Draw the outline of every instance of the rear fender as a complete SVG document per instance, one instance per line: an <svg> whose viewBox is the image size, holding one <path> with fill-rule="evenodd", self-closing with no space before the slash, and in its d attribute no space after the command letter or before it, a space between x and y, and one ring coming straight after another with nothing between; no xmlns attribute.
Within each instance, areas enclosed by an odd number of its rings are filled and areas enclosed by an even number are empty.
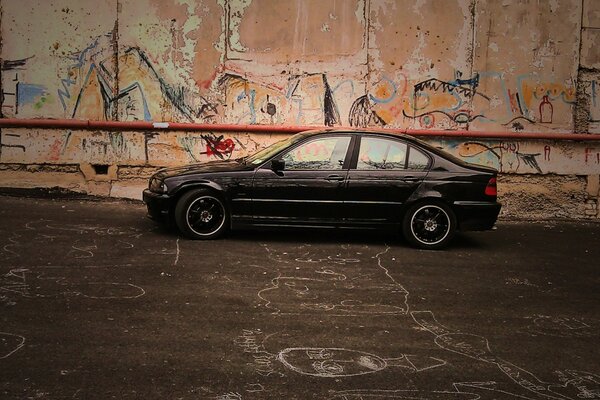
<svg viewBox="0 0 600 400"><path fill-rule="evenodd" d="M427 203L428 201L439 202L444 203L454 211L451 203L450 203L444 198L440 192L431 189L429 190L421 191L417 190L416 192L411 195L404 205L402 218L404 218L404 213L412 206L417 203Z"/></svg>
<svg viewBox="0 0 600 400"><path fill-rule="evenodd" d="M414 203L425 199L431 199L442 200L443 196L441 192L437 190L430 187L428 188L421 184L418 189L413 192L406 202L407 206L409 206Z"/></svg>

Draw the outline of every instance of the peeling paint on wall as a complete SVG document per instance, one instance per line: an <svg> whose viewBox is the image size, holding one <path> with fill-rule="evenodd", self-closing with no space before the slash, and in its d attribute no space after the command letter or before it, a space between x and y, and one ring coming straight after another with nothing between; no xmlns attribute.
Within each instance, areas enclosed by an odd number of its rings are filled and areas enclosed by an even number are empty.
<svg viewBox="0 0 600 400"><path fill-rule="evenodd" d="M374 127L487 131L574 132L600 134L600 55L596 46L600 22L600 3L581 0L557 0L545 2L453 0L350 0L346 1L292 0L283 2L274 0L140 0L132 3L118 0L53 1L27 0L1 3L1 96L2 118L66 118L99 120ZM239 134L226 135L173 132L85 132L3 129L0 133L0 165L65 165L94 163L145 168L242 156L274 141L274 136ZM434 142L465 160L493 166L508 174L600 175L600 156L594 145L530 141L480 141L470 139Z"/></svg>

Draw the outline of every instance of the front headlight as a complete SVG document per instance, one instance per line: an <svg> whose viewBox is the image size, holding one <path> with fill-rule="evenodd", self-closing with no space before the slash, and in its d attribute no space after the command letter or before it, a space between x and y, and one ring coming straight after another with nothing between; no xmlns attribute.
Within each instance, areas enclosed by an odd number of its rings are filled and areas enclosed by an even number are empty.
<svg viewBox="0 0 600 400"><path fill-rule="evenodd" d="M156 193L164 193L167 191L167 187L165 183L160 179L155 178L151 178L149 184L149 190Z"/></svg>

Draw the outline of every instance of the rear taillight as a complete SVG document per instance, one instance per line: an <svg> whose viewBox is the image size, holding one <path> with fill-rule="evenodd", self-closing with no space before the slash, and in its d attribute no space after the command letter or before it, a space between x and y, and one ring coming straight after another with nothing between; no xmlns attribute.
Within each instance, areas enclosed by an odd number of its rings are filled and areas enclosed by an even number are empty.
<svg viewBox="0 0 600 400"><path fill-rule="evenodd" d="M497 196L497 181L495 177L494 177L490 179L485 189L485 195L490 196Z"/></svg>

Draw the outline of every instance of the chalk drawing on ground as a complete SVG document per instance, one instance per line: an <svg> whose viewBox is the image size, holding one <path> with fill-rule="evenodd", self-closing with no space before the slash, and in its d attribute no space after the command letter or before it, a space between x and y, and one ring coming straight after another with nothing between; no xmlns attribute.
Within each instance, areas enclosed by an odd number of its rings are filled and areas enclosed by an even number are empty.
<svg viewBox="0 0 600 400"><path fill-rule="evenodd" d="M411 400L477 400L482 399L477 394L447 391L397 390L374 389L359 389L353 390L336 391L332 396L327 398L329 400L369 400L373 399L380 400L392 399Z"/></svg>
<svg viewBox="0 0 600 400"><path fill-rule="evenodd" d="M544 316L535 316L529 326L522 330L525 333L536 336L541 335L566 338L579 337L591 337L600 336L600 331L598 321L592 321L581 318L556 316L558 317Z"/></svg>
<svg viewBox="0 0 600 400"><path fill-rule="evenodd" d="M516 384L529 392L542 397L551 399L600 398L600 379L595 375L587 373L582 374L575 372L564 382L558 385L542 381L532 373L495 355L485 337L478 335L453 331L439 323L431 311L412 311L411 315L415 322L424 329L435 335L434 343L441 348L476 360L495 365ZM565 396L561 392L577 392L576 397ZM590 393L594 396L589 397Z"/></svg>
<svg viewBox="0 0 600 400"><path fill-rule="evenodd" d="M335 277L322 279L287 276L279 276L273 279L270 286L258 292L258 296L262 301L264 306L278 314L293 314L323 312L338 316L348 316L366 314L406 314L407 308L394 304L393 298L402 297L406 294L393 285L372 285L361 283L357 281L348 281L346 276L336 273ZM366 300L361 300L357 295L358 294ZM375 297L378 300L367 300ZM386 292L388 296L381 294Z"/></svg>
<svg viewBox="0 0 600 400"><path fill-rule="evenodd" d="M242 400L242 396L240 393L236 392L228 392L214 397L215 400Z"/></svg>
<svg viewBox="0 0 600 400"><path fill-rule="evenodd" d="M4 332L0 332L0 360L7 358L16 352L23 347L26 340L24 336Z"/></svg>
<svg viewBox="0 0 600 400"><path fill-rule="evenodd" d="M390 249L388 245L385 250L370 257L362 252L353 253L346 248L343 252L333 255L315 255L310 250L310 244L298 248L299 254L291 254L276 251L263 244L269 258L278 266L278 275L264 288L258 292L258 297L261 301L261 305L277 314L292 314L323 313L334 316L379 315L393 315L406 314L408 310L408 291L390 276L387 269L382 266L380 257ZM364 273L364 269L370 265L384 271L387 283L374 279L375 272ZM360 268L356 267L360 263Z"/></svg>
<svg viewBox="0 0 600 400"><path fill-rule="evenodd" d="M33 220L7 234L0 246L0 259L10 260L14 264L17 259L34 256L39 260L35 263L50 261L60 265L73 261L98 264L105 259L101 256L108 254L115 255L126 255L129 251L136 255L140 250L135 247L147 247L142 239L143 233L140 229L128 227L106 226L95 224L73 224L65 223L61 225L54 221L45 219ZM52 249L63 249L60 253L49 253ZM146 252L153 251L153 248L147 248ZM45 246L51 241L52 246Z"/></svg>
<svg viewBox="0 0 600 400"><path fill-rule="evenodd" d="M251 265L262 270L262 275L272 271L277 274L258 294L262 306L276 314L321 313L323 317L332 316L409 316L416 329L434 335L433 343L437 358L426 354L406 354L400 351L390 356L379 355L369 350L348 348L347 344L320 346L307 345L295 346L298 342L288 337L283 345L280 341L265 346L266 335L260 330L247 330L234 341L235 346L246 354L247 363L262 379L266 377L285 378L294 374L343 382L339 378L386 374L418 374L445 370L452 365L438 354L440 349L489 365L494 378L483 376L480 380L447 382L454 389L422 387L409 378L413 386L380 388L349 387L345 390L334 383L325 398L345 400L386 399L438 400L465 399L494 399L557 400L600 399L600 378L596 373L571 370L554 370L559 379L541 379L533 373L502 358L491 349L488 340L483 336L454 330L440 324L431 311L416 311L409 307L408 300L409 293L396 279L392 269L402 265L390 254L391 247L386 245L373 250L369 246L341 245L328 253L312 249L310 244L300 245L292 250L278 250L276 244L263 244L270 266ZM575 337L594 325L587 321L569 318L553 320L549 317L537 316L537 326L549 325L548 335ZM387 297L389 290L397 290L401 296L389 303L373 302L374 295L370 290L380 290Z"/></svg>
<svg viewBox="0 0 600 400"><path fill-rule="evenodd" d="M63 296L79 296L92 299L133 299L145 295L145 290L137 285L127 283L96 281L87 274L83 277L78 275L70 267L34 267L32 268L20 268L12 269L7 273L0 276L0 292L7 300L15 297L34 298L49 298Z"/></svg>
<svg viewBox="0 0 600 400"><path fill-rule="evenodd" d="M400 357L386 359L366 352L341 348L329 348L300 347L285 349L278 353L277 358L286 368L300 374L327 378L355 376L379 372L389 367L398 367L408 369L414 372L421 372L445 365L446 361L436 358L402 354Z"/></svg>
<svg viewBox="0 0 600 400"><path fill-rule="evenodd" d="M250 356L253 361L247 364L259 375L263 377L267 377L273 375L281 377L284 376L276 362L276 354L267 351L265 344L268 339L278 334L278 332L267 335L260 329L244 329L241 335L235 338L233 342L236 348L238 348L244 353Z"/></svg>
<svg viewBox="0 0 600 400"><path fill-rule="evenodd" d="M495 399L523 399L527 400L552 399L574 400L579 399L600 399L597 389L598 379L596 375L574 371L567 371L562 373L569 384L560 386L560 392L555 393L553 397L547 396L535 396L531 397L511 392L505 389L503 385L493 381L477 382L462 382L453 384L454 390L450 391L440 390L396 390L374 389L360 389L336 391L328 400L362 400L375 399L379 400L390 399L433 400L448 400L457 399L472 400Z"/></svg>
<svg viewBox="0 0 600 400"><path fill-rule="evenodd" d="M298 374L323 378L348 377L375 373L391 367L401 368L414 373L419 373L447 365L446 361L441 359L424 355L406 354L401 354L397 357L387 358L363 351L343 348L317 347L289 347L278 352L268 351L265 343L270 338L278 333L267 335L260 329L245 329L234 341L234 346L252 358L252 362L248 363L256 373L264 377L273 375L283 377L283 371L292 371Z"/></svg>

